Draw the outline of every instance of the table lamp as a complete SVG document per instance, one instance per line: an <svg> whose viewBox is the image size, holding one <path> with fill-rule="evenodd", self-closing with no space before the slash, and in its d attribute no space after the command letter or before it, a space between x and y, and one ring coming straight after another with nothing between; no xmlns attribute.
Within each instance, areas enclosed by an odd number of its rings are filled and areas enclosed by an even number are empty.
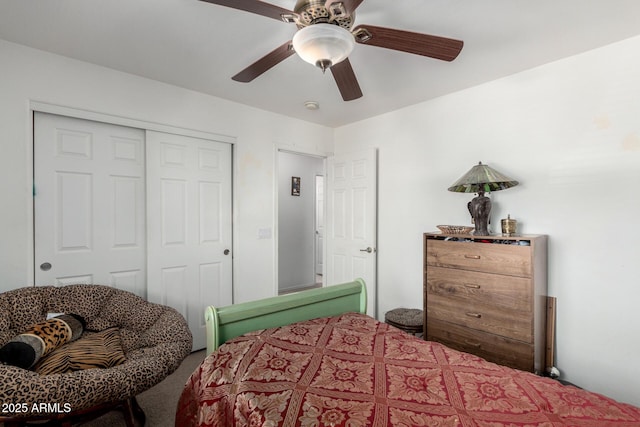
<svg viewBox="0 0 640 427"><path fill-rule="evenodd" d="M450 186L447 191L467 193L477 193L477 196L472 199L467 205L475 226L474 235L483 236L489 236L488 226L491 208L491 200L484 194L489 192L503 190L518 185L518 182L500 173L487 165L480 163L474 166L451 186Z"/></svg>

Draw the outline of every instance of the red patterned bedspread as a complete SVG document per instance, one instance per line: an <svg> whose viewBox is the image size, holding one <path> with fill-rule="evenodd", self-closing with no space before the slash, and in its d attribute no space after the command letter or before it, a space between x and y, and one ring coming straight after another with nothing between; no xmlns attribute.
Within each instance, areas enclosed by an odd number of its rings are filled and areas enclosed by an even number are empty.
<svg viewBox="0 0 640 427"><path fill-rule="evenodd" d="M189 379L179 401L175 423L176 427L197 426L359 426L372 427L395 426L522 426L553 427L560 426L640 426L640 409L575 387L565 386L556 381L491 363L475 356L450 349L437 343L423 341L365 315L351 313L336 317L317 319L268 330L257 331L229 341L207 357Z"/></svg>

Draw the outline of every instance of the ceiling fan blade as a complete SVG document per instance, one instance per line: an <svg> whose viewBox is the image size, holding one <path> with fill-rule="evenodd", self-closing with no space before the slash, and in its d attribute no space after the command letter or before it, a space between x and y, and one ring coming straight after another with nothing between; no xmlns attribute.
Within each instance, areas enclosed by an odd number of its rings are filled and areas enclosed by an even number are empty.
<svg viewBox="0 0 640 427"><path fill-rule="evenodd" d="M235 81L246 83L251 81L271 68L289 57L295 53L291 41L288 41L249 66L231 78Z"/></svg>
<svg viewBox="0 0 640 427"><path fill-rule="evenodd" d="M331 4L336 3L342 3L347 14L347 15L351 15L355 10L363 1L364 0L326 0L325 6L326 10L330 8Z"/></svg>
<svg viewBox="0 0 640 427"><path fill-rule="evenodd" d="M200 0L210 3L229 7L235 9L241 10L275 19L282 20L282 15L291 15L295 12L258 0Z"/></svg>
<svg viewBox="0 0 640 427"><path fill-rule="evenodd" d="M352 29L357 43L376 46L410 53L434 58L446 61L451 61L455 59L463 48L463 41L419 33L368 25L362 25Z"/></svg>
<svg viewBox="0 0 640 427"><path fill-rule="evenodd" d="M352 67L348 58L330 67L332 74L344 101L350 101L362 97L362 92Z"/></svg>

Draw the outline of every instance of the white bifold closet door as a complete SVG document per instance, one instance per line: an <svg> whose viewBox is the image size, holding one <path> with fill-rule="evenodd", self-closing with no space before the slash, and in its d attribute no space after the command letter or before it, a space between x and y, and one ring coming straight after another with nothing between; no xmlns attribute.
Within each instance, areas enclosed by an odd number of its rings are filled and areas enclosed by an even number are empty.
<svg viewBox="0 0 640 427"><path fill-rule="evenodd" d="M206 305L226 305L231 303L232 286L231 225L231 144L42 113L34 113L34 276L36 285L84 283L104 284L131 291L149 300L174 307L186 317L194 336L194 349L205 348L203 312Z"/></svg>

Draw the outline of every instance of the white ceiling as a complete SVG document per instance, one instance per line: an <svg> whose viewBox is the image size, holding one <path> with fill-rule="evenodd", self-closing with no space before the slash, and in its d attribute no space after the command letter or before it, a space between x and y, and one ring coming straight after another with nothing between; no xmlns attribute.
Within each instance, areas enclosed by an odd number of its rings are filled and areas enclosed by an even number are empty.
<svg viewBox="0 0 640 427"><path fill-rule="evenodd" d="M466 43L459 57L451 63L366 45L356 45L350 59L364 95L356 101L343 102L330 72L326 74L294 55L248 84L231 81L231 76L290 39L296 31L296 25L196 0L0 0L0 38L69 57L138 75L308 121L335 127L394 110L640 34L640 0L365 0L357 10L355 25L370 24L460 39ZM274 4L292 10L296 0L270 0ZM320 102L320 110L306 111L303 103L309 100Z"/></svg>

